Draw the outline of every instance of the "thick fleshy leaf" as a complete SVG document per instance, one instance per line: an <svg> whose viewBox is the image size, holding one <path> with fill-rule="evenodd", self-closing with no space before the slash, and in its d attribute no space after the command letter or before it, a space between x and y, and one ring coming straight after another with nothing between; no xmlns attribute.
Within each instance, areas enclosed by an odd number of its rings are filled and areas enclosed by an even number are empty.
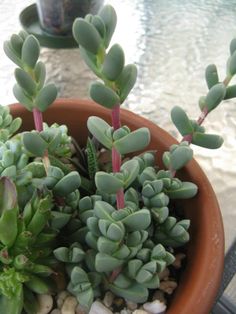
<svg viewBox="0 0 236 314"><path fill-rule="evenodd" d="M188 146L182 145L180 145L176 148L175 148L173 152L171 152L170 157L170 165L172 169L177 170L181 169L184 166L191 160L193 156L193 152L191 148Z"/></svg>
<svg viewBox="0 0 236 314"><path fill-rule="evenodd" d="M15 241L18 232L17 221L18 215L19 213L17 207L5 210L4 210L0 218L0 241L4 246L11 247Z"/></svg>
<svg viewBox="0 0 236 314"><path fill-rule="evenodd" d="M85 240L89 247L97 251L97 242L98 238L91 233L93 232L87 232L85 238Z"/></svg>
<svg viewBox="0 0 236 314"><path fill-rule="evenodd" d="M169 214L169 208L166 206L162 207L156 208L155 207L151 209L151 211L153 219L159 223L163 223L168 216Z"/></svg>
<svg viewBox="0 0 236 314"><path fill-rule="evenodd" d="M115 106L119 104L120 102L119 96L110 88L104 85L103 83L99 82L93 82L90 87L90 97L97 103L107 108L111 109Z"/></svg>
<svg viewBox="0 0 236 314"><path fill-rule="evenodd" d="M228 68L229 72L231 75L232 76L236 74L236 51L234 51L229 60Z"/></svg>
<svg viewBox="0 0 236 314"><path fill-rule="evenodd" d="M24 298L23 297L23 286L20 282L17 287L15 289L15 294L13 297L9 297L9 298L3 295L0 296L0 308L2 312L2 313L15 314L21 314L23 309Z"/></svg>
<svg viewBox="0 0 236 314"><path fill-rule="evenodd" d="M34 110L33 109L33 101L30 96L26 95L23 89L17 84L15 84L13 88L13 93L16 99L30 111Z"/></svg>
<svg viewBox="0 0 236 314"><path fill-rule="evenodd" d="M96 271L101 272L108 272L112 271L117 268L121 266L124 262L125 261L121 260L118 259L103 253L97 253L95 260L95 263Z"/></svg>
<svg viewBox="0 0 236 314"><path fill-rule="evenodd" d="M98 249L100 253L104 253L110 255L112 255L118 248L120 244L119 242L116 242L102 236L103 237L99 237L97 245Z"/></svg>
<svg viewBox="0 0 236 314"><path fill-rule="evenodd" d="M29 35L25 40L22 47L21 57L23 62L28 66L33 69L39 57L40 50L40 46L38 41L33 35Z"/></svg>
<svg viewBox="0 0 236 314"><path fill-rule="evenodd" d="M214 134L208 134L197 132L196 131L193 135L192 143L199 146L211 149L216 149L222 146L222 145L224 141L222 137Z"/></svg>
<svg viewBox="0 0 236 314"><path fill-rule="evenodd" d="M78 44L80 45L90 52L96 55L97 54L102 43L102 39L99 33L95 27L93 25L81 18L78 18L74 21L72 31L73 29L73 35Z"/></svg>
<svg viewBox="0 0 236 314"><path fill-rule="evenodd" d="M127 228L132 231L143 230L147 228L150 224L151 220L150 211L146 209L142 209L133 213L132 213L123 219L122 221Z"/></svg>
<svg viewBox="0 0 236 314"><path fill-rule="evenodd" d="M81 262L84 258L85 254L82 249L81 249L78 247L73 247L69 248L65 247L60 247L56 249L53 252L56 258L60 261L67 263L77 263Z"/></svg>
<svg viewBox="0 0 236 314"><path fill-rule="evenodd" d="M123 288L128 288L133 282L132 280L123 274L122 273L118 275L116 279L115 279L113 283L116 287Z"/></svg>
<svg viewBox="0 0 236 314"><path fill-rule="evenodd" d="M127 288L122 288L118 287L113 284L109 284L109 288L113 293L130 301L132 301L136 303L145 303L143 302L147 301L148 295L148 289L142 285L140 284L135 283L133 284Z"/></svg>
<svg viewBox="0 0 236 314"><path fill-rule="evenodd" d="M15 62L14 63L20 67L24 66L23 65L21 60L16 52L13 48L11 43L9 42L11 41L5 41L3 47L5 53L11 61Z"/></svg>
<svg viewBox="0 0 236 314"><path fill-rule="evenodd" d="M118 140L113 143L113 146L117 149L120 154L125 154L141 150L143 149L149 144L150 140L150 133L148 128L143 127L136 130L132 132Z"/></svg>
<svg viewBox="0 0 236 314"><path fill-rule="evenodd" d="M9 178L5 177L1 177L0 180L0 213L1 215L4 211L15 208L17 205L17 193L16 188L14 184Z"/></svg>
<svg viewBox="0 0 236 314"><path fill-rule="evenodd" d="M55 100L57 96L57 89L55 85L53 84L49 84L42 88L37 95L35 102L36 107L42 112L44 112Z"/></svg>
<svg viewBox="0 0 236 314"><path fill-rule="evenodd" d="M205 71L205 80L206 78L207 85L209 89L213 87L215 85L219 83L219 79L216 66L214 65L216 64L212 64L208 65Z"/></svg>
<svg viewBox="0 0 236 314"><path fill-rule="evenodd" d="M115 208L113 206L106 202L102 201L96 201L94 207L94 212L97 217L101 219L106 219L111 220L111 216L110 216L115 210Z"/></svg>
<svg viewBox="0 0 236 314"><path fill-rule="evenodd" d="M124 177L124 181L123 182L124 188L130 187L129 186L137 177L139 173L139 165L138 161L133 159L134 160L129 160L122 164L121 169L121 171Z"/></svg>
<svg viewBox="0 0 236 314"><path fill-rule="evenodd" d="M92 53L88 51L81 46L80 47L80 54L83 59L89 68L99 77L101 74L97 66L97 56Z"/></svg>
<svg viewBox="0 0 236 314"><path fill-rule="evenodd" d="M95 178L95 182L96 186L99 191L104 192L110 194L114 194L118 191L123 187L123 182L113 175L105 172L100 171L96 173Z"/></svg>
<svg viewBox="0 0 236 314"><path fill-rule="evenodd" d="M58 181L62 179L64 175L63 171L60 168L52 166L49 166L47 172L47 176L44 181L44 184L50 189L52 189Z"/></svg>
<svg viewBox="0 0 236 314"><path fill-rule="evenodd" d="M64 197L75 191L80 185L81 183L81 179L79 174L77 171L73 171L71 172L65 176L54 186L53 191L56 195L58 195L62 197Z"/></svg>
<svg viewBox="0 0 236 314"><path fill-rule="evenodd" d="M31 279L24 284L31 290L37 294L47 294L51 292L52 290L52 285L51 281L46 278L40 278L39 276L35 276L31 275L30 278Z"/></svg>
<svg viewBox="0 0 236 314"><path fill-rule="evenodd" d="M193 132L193 128L191 123L187 115L184 110L180 107L179 106L175 106L171 111L171 115L172 121L175 125L179 132L184 136L192 133Z"/></svg>
<svg viewBox="0 0 236 314"><path fill-rule="evenodd" d="M105 26L105 34L104 43L105 47L108 47L113 34L116 26L117 21L117 17L116 13L114 9L111 5L107 5L103 6L98 15L101 17Z"/></svg>
<svg viewBox="0 0 236 314"><path fill-rule="evenodd" d="M111 223L108 228L106 233L106 237L111 240L114 241L120 241L124 238L125 234L125 231L123 225L120 223ZM100 227L100 224L99 225Z"/></svg>
<svg viewBox="0 0 236 314"><path fill-rule="evenodd" d="M123 69L125 60L125 58L123 50L120 45L116 44L114 44L110 49L106 56L105 57L104 62L102 68L102 73L107 79L111 81L115 81L121 73Z"/></svg>
<svg viewBox="0 0 236 314"><path fill-rule="evenodd" d="M158 288L160 284L160 280L159 279L158 274L154 274L156 275L153 275L151 279L148 281L144 281L146 282L142 284L149 289L156 289Z"/></svg>
<svg viewBox="0 0 236 314"><path fill-rule="evenodd" d="M226 88L226 93L224 98L225 100L228 99L235 98L236 96L236 85L233 85Z"/></svg>
<svg viewBox="0 0 236 314"><path fill-rule="evenodd" d="M43 62L39 61L39 63L38 61L35 67L35 77L37 84L37 88L40 89L43 87L45 81L46 75L46 68Z"/></svg>
<svg viewBox="0 0 236 314"><path fill-rule="evenodd" d="M197 186L193 183L189 182L182 182L182 186L180 188L173 190L166 191L166 193L170 198L175 199L184 199L191 198L195 196L198 190Z"/></svg>
<svg viewBox="0 0 236 314"><path fill-rule="evenodd" d="M92 15L91 17L91 21L90 21L97 30L102 38L104 37L105 33L105 26L103 21L100 16L96 15Z"/></svg>
<svg viewBox="0 0 236 314"><path fill-rule="evenodd" d="M57 211L52 211L52 220L51 224L52 228L59 229L60 229L66 225L69 221L71 217L71 214L66 213Z"/></svg>
<svg viewBox="0 0 236 314"><path fill-rule="evenodd" d="M230 54L232 55L236 50L236 38L233 38L230 43Z"/></svg>
<svg viewBox="0 0 236 314"><path fill-rule="evenodd" d="M33 155L38 157L42 157L47 147L47 144L42 138L38 132L33 131L31 132L25 132L23 135L23 142L24 146L28 152L29 152Z"/></svg>
<svg viewBox="0 0 236 314"><path fill-rule="evenodd" d="M100 118L98 117L92 116L90 117L89 117L87 122L87 126L89 130L96 139L103 145L107 148L110 149L112 148L112 133L107 131L111 128L110 126L107 122Z"/></svg>
<svg viewBox="0 0 236 314"><path fill-rule="evenodd" d="M117 80L116 83L120 91L120 101L122 104L127 97L134 86L135 83L137 78L137 68L134 64L130 64L125 66L121 74Z"/></svg>
<svg viewBox="0 0 236 314"><path fill-rule="evenodd" d="M13 34L10 39L10 40L12 47L16 53L19 58L21 58L21 54L23 42L22 38L18 35L17 34Z"/></svg>
<svg viewBox="0 0 236 314"><path fill-rule="evenodd" d="M35 83L29 74L23 70L19 68L16 68L15 72L15 76L16 80L19 85L27 94L31 96L35 95L36 91L36 85Z"/></svg>
<svg viewBox="0 0 236 314"><path fill-rule="evenodd" d="M209 90L209 91L206 97L205 103L206 101L206 107L208 111L209 112L218 106L223 99L224 99L226 92L226 88L224 84L223 83L219 83L215 85ZM235 55L236 57L236 54ZM236 62L235 63L236 65Z"/></svg>

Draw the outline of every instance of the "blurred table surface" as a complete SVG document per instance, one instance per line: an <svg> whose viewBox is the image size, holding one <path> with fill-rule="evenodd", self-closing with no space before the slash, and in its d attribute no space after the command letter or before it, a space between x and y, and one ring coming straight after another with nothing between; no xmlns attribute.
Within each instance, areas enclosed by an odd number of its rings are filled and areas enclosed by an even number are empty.
<svg viewBox="0 0 236 314"><path fill-rule="evenodd" d="M225 64L229 54L229 45L230 41L236 33L236 0L208 0L204 1L188 0L104 0L116 7L118 18L118 23L113 42L119 42L125 50L127 63L135 63L138 67L139 73L136 86L126 102L125 107L150 119L179 139L178 134L170 119L170 110L175 105L182 106L193 119L199 116L198 102L199 97L206 94L207 88L204 79L204 72L207 65L214 62L217 66L222 81L225 75ZM216 193L221 209L224 221L226 240L226 250L236 236L236 209L235 205L236 183L236 99L225 102L209 115L209 118L204 125L209 133L221 134L225 139L223 147L218 150L208 150L194 146L195 157L207 175ZM93 76L81 60L78 49L55 49L41 48L41 58L47 65L48 80L56 83L59 89L59 96L70 98L87 98L89 85ZM14 32L18 32L21 28L18 17L23 8L35 2L28 0L15 1L11 0L1 0L0 5L0 47ZM0 78L1 104L5 105L16 101L11 91L14 84L13 72L15 67L0 48Z"/></svg>

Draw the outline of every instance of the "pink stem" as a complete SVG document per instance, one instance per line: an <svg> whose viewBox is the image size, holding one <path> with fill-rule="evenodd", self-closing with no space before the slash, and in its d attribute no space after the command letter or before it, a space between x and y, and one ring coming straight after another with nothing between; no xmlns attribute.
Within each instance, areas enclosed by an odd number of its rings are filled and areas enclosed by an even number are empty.
<svg viewBox="0 0 236 314"><path fill-rule="evenodd" d="M112 110L112 125L115 131L121 127L120 118L120 106L118 103ZM121 156L118 151L114 148L112 148L112 164L113 172L120 172L121 162ZM123 188L119 190L116 195L117 205L117 209L121 209L124 208L125 204L124 199L124 193Z"/></svg>
<svg viewBox="0 0 236 314"><path fill-rule="evenodd" d="M33 109L33 114L35 126L35 129L40 132L43 130L43 121L42 112L41 112L36 108Z"/></svg>

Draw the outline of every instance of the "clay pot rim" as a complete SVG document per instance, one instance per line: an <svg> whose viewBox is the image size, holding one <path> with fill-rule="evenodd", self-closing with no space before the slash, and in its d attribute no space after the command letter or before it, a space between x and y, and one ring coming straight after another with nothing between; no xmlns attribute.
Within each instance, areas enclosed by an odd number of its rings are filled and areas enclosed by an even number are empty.
<svg viewBox="0 0 236 314"><path fill-rule="evenodd" d="M195 203L199 207L197 213L192 211L192 202L187 200L187 205L191 214L194 219L192 222L192 233L197 235L191 239L188 248L189 261L185 272L182 277L178 288L167 312L169 314L200 314L209 313L214 302L220 283L222 275L224 262L224 235L222 218L216 196L206 176L196 161L192 160L181 173L180 175L197 184L200 192L195 199ZM110 112L106 109L88 100L80 99L58 99L48 110L45 116L55 116L55 107L60 121L63 121L63 116L71 111L75 111L79 106L79 115L96 115L105 117L108 122L110 122ZM132 128L136 128L144 125L150 129L152 136L152 141L158 141L160 145L168 147L177 141L165 131L150 121L123 108L121 114L121 121ZM15 104L11 106L11 111L15 117L26 110L19 104ZM75 117L71 115L71 119L75 120Z"/></svg>

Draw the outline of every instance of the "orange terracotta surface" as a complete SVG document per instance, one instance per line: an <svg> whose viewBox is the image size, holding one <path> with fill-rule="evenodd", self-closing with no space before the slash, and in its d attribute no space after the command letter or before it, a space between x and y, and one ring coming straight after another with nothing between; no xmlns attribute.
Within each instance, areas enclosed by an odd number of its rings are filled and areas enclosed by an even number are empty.
<svg viewBox="0 0 236 314"><path fill-rule="evenodd" d="M191 230L190 228L191 239L188 245L187 254L187 266L170 306L166 314L209 314L215 299L220 282L223 269L224 257L224 234L221 214L215 194L206 176L194 159L185 168L180 174L181 178L191 181L198 185L199 191L197 195L194 199L182 202L187 218L191 220ZM86 140L88 132L86 126L87 118L92 115L99 116L111 123L110 111L87 100L59 99L50 107L44 115L44 121L50 124L56 122L60 124L66 124L69 129L69 133L78 140L80 144L84 144ZM148 148L157 150L157 155L158 163L161 164L161 160L162 152L168 149L170 145L176 142L170 135L148 120L126 110L122 110L121 113L122 124L126 124L132 129L136 129L140 127L149 127L151 134L151 142ZM11 111L14 116L21 116L23 119L23 130L31 130L33 126L32 114L19 105L15 104L11 106Z"/></svg>

